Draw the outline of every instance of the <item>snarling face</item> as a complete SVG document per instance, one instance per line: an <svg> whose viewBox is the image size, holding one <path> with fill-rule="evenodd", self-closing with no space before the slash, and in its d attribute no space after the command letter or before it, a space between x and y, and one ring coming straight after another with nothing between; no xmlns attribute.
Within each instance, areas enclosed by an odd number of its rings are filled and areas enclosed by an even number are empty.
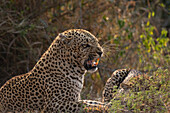
<svg viewBox="0 0 170 113"><path fill-rule="evenodd" d="M63 44L66 44L65 49L67 49L67 50L72 58L74 60L80 64L81 68L82 68L90 72L93 72L97 70L99 61L103 53L103 49L102 48L99 44L97 38L89 32L85 30L79 29L72 29L59 34L59 37L63 40Z"/></svg>

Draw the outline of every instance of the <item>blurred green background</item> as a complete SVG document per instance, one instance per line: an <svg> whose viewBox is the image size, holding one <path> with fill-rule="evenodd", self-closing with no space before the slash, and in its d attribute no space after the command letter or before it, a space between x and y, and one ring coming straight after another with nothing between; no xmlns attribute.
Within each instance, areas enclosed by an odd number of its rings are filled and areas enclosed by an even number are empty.
<svg viewBox="0 0 170 113"><path fill-rule="evenodd" d="M101 100L101 94L106 81L115 69L126 68L131 68L139 70L150 75L159 68L160 69L169 71L170 57L169 55L170 51L169 43L170 31L170 0L0 0L0 87L10 78L20 74L26 73L32 69L35 64L46 50L54 39L59 33L69 29L80 28L88 30L98 38L105 51L105 55L101 60L99 66L99 70L94 74L87 73L85 77L84 88L82 92L82 99L86 99Z"/></svg>

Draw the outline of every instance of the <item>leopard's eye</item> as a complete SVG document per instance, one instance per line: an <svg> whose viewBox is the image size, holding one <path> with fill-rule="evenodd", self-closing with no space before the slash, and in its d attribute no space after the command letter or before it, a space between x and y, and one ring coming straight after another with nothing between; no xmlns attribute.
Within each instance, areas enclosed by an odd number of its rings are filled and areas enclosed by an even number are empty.
<svg viewBox="0 0 170 113"><path fill-rule="evenodd" d="M82 47L85 48L90 47L90 45L88 44L82 44Z"/></svg>

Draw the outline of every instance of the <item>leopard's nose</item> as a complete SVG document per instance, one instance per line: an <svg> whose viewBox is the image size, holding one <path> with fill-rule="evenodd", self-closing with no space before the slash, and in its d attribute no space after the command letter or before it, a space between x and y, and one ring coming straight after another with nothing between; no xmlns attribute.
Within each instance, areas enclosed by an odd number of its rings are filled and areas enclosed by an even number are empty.
<svg viewBox="0 0 170 113"><path fill-rule="evenodd" d="M101 57L103 53L102 51L98 52L96 53Z"/></svg>

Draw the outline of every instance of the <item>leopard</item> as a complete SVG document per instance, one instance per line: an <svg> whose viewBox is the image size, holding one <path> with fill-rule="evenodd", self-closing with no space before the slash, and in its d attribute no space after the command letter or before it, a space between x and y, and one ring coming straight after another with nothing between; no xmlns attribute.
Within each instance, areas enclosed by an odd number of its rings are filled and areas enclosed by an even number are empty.
<svg viewBox="0 0 170 113"><path fill-rule="evenodd" d="M126 69L118 69L113 72L111 76L106 82L105 87L104 85L104 89L102 93L102 101L103 103L107 103L110 105L107 105L111 107L112 103L111 105L111 100L115 98L116 96L116 94L118 94L122 93L131 88L131 84L133 83L130 82L132 78L143 76L143 73L137 70L128 68ZM119 93L116 93L117 92Z"/></svg>
<svg viewBox="0 0 170 113"><path fill-rule="evenodd" d="M99 44L99 40L92 34L88 31L83 29L70 29L58 34L58 35L53 41L45 53L43 54L35 65L28 73L16 76L7 81L0 89L0 113L13 112L11 113L18 112L31 112L58 113L62 112L64 113L68 112L70 113L74 113L90 111L100 111L104 110L105 106L102 102L87 100L81 100L80 96L83 86L84 81L84 77L87 72L93 73L93 72L97 71L99 62L104 53L102 46Z"/></svg>

